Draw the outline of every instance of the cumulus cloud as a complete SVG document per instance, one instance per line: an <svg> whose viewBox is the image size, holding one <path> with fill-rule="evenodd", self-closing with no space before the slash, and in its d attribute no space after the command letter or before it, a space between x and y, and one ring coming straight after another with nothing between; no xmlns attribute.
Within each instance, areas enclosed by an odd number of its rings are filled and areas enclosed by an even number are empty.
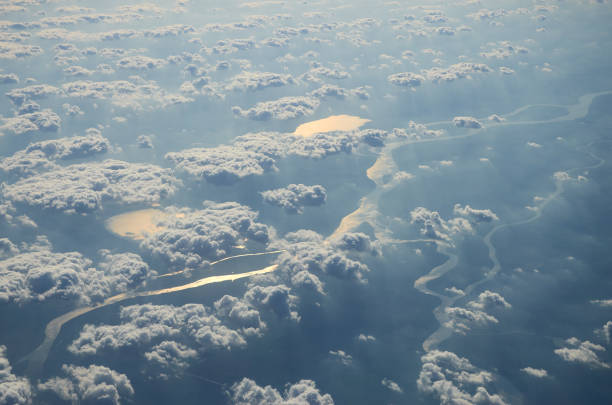
<svg viewBox="0 0 612 405"><path fill-rule="evenodd" d="M126 399L134 395L134 390L127 376L110 369L104 366L92 365L85 367L70 365L63 365L62 369L66 377L61 378L56 377L38 384L39 391L48 391L52 392L62 400L81 403L107 403L116 405L120 404L122 399Z"/></svg>
<svg viewBox="0 0 612 405"><path fill-rule="evenodd" d="M526 367L521 369L525 374L532 376L536 378L545 378L549 376L547 370L543 369L538 369L530 367Z"/></svg>
<svg viewBox="0 0 612 405"><path fill-rule="evenodd" d="M388 81L393 84L398 86L405 87L410 87L412 88L420 86L425 80L425 77L421 75L409 72L404 72L400 73L394 74L388 76Z"/></svg>
<svg viewBox="0 0 612 405"><path fill-rule="evenodd" d="M342 279L350 279L365 283L365 275L369 270L368 266L361 262L348 257L349 250L338 249L333 244L325 242L322 236L313 231L307 230L301 230L284 235L284 239L275 241L271 246L288 250L279 255L276 262L279 266L277 273L284 277L292 286L308 288L323 294L324 283L319 279L323 275L328 275Z"/></svg>
<svg viewBox="0 0 612 405"><path fill-rule="evenodd" d="M264 154L226 145L222 145L214 148L195 148L166 154L165 158L175 164L177 170L184 172L198 179L205 179L217 184L231 184L247 176L254 175L260 175L267 171L274 169L274 160Z"/></svg>
<svg viewBox="0 0 612 405"><path fill-rule="evenodd" d="M471 310L460 307L445 307L445 312L449 318L449 321L445 322L444 326L460 334L464 334L473 327L484 327L491 323L496 324L499 322L496 318L483 311L477 310Z"/></svg>
<svg viewBox="0 0 612 405"><path fill-rule="evenodd" d="M240 382L234 384L231 388L231 403L237 405L263 404L270 405L333 405L334 401L329 394L323 394L318 390L314 381L310 380L301 380L297 383L288 386L282 394L276 389L270 386L261 387L254 381L244 377Z"/></svg>
<svg viewBox="0 0 612 405"><path fill-rule="evenodd" d="M453 118L453 123L456 127L463 128L475 129L479 129L483 127L482 123L475 118L474 117L464 116L458 116Z"/></svg>
<svg viewBox="0 0 612 405"><path fill-rule="evenodd" d="M341 350L333 351L335 350L331 350L330 349L329 354L336 359L341 363L346 366L348 366L352 364L352 360L353 360L352 356Z"/></svg>
<svg viewBox="0 0 612 405"><path fill-rule="evenodd" d="M9 174L23 176L30 175L44 171L59 168L55 161L58 160L65 160L90 156L95 154L107 152L110 148L110 142L96 130L89 130L88 135L37 142L31 144L25 149L17 152L11 156L0 160L0 168Z"/></svg>
<svg viewBox="0 0 612 405"><path fill-rule="evenodd" d="M154 203L173 194L180 182L172 176L170 170L161 168L154 165L130 163L114 160L106 160L99 163L77 164L59 168L40 174L35 175L4 187L4 194L7 199L47 209L53 209L69 212L86 213L101 209L105 202L112 201L127 203Z"/></svg>
<svg viewBox="0 0 612 405"><path fill-rule="evenodd" d="M318 206L324 204L327 197L325 188L320 185L309 186L302 184L290 184L285 187L261 192L264 201L270 204L284 208L289 213L298 214L302 213L305 206Z"/></svg>
<svg viewBox="0 0 612 405"><path fill-rule="evenodd" d="M258 213L245 206L234 202L218 203L205 201L203 209L193 210L185 208L181 209L171 207L165 208L165 214L156 225L161 231L147 235L140 246L154 256L162 259L173 267L201 267L209 260L217 259L224 256L245 237L264 243L268 242L270 231L268 227L256 221Z"/></svg>
<svg viewBox="0 0 612 405"><path fill-rule="evenodd" d="M459 204L455 204L453 211L454 214L470 219L473 223L488 222L495 221L499 219L496 214L489 209L473 209L470 205L466 205L463 207Z"/></svg>
<svg viewBox="0 0 612 405"><path fill-rule="evenodd" d="M19 135L25 133L39 130L46 131L56 131L60 128L61 122L61 118L56 113L49 109L42 110L21 114L13 117L1 118L0 131L4 131Z"/></svg>
<svg viewBox="0 0 612 405"><path fill-rule="evenodd" d="M429 238L450 241L453 235L464 233L473 233L473 228L471 224L467 219L460 217L453 218L448 220L444 220L437 211L432 211L422 207L416 207L411 213L411 223L421 225L420 233Z"/></svg>
<svg viewBox="0 0 612 405"><path fill-rule="evenodd" d="M605 363L599 359L598 352L605 352L605 348L601 345L595 344L589 341L581 341L574 337L573 337L566 340L567 346L559 349L555 349L554 352L556 354L564 360L568 362L579 363L595 368L610 368L610 365Z"/></svg>
<svg viewBox="0 0 612 405"><path fill-rule="evenodd" d="M460 404L488 404L503 405L508 403L498 394L493 393L494 385L494 378L491 373L477 368L466 358L460 357L454 353L446 351L433 350L421 357L422 366L417 383L417 388L421 391L435 396L443 405Z"/></svg>
<svg viewBox="0 0 612 405"><path fill-rule="evenodd" d="M261 90L270 87L278 87L297 83L290 74L282 74L267 72L242 72L232 78L227 86L228 90L252 91Z"/></svg>
<svg viewBox="0 0 612 405"><path fill-rule="evenodd" d="M596 332L602 336L605 340L607 344L611 344L612 334L612 321L607 321L602 327L601 329L596 330Z"/></svg>
<svg viewBox="0 0 612 405"><path fill-rule="evenodd" d="M279 99L271 101L261 102L246 110L236 106L231 109L236 115L254 120L265 121L272 119L279 120L284 120L302 117L312 115L319 106L320 102L316 97L299 96L297 97L283 97Z"/></svg>
<svg viewBox="0 0 612 405"><path fill-rule="evenodd" d="M402 389L396 382L392 380L387 378L383 378L381 382L381 384L390 390L399 393L403 393Z"/></svg>
<svg viewBox="0 0 612 405"><path fill-rule="evenodd" d="M478 295L477 300L471 301L468 304L470 307L482 310L490 308L496 308L509 309L512 307L500 294L486 290Z"/></svg>
<svg viewBox="0 0 612 405"><path fill-rule="evenodd" d="M92 355L107 350L116 350L123 347L146 347L153 343L174 340L186 345L197 343L199 350L203 351L216 348L227 348L238 347L246 345L244 336L222 324L221 320L212 314L210 309L200 304L188 304L180 306L144 304L122 307L120 313L121 324L115 325L94 325L88 324L83 327L78 337L69 345L68 350L74 354L83 355ZM185 352L187 346L182 346L181 350Z"/></svg>
<svg viewBox="0 0 612 405"><path fill-rule="evenodd" d="M100 301L116 293L128 291L145 284L150 277L155 274L138 255L131 253L112 254L107 251L102 251L102 260L96 267L92 267L92 261L77 252L53 252L50 245L34 245L27 251L18 252L0 262L0 301L24 302L33 301L42 301L51 298L73 299L85 304Z"/></svg>
<svg viewBox="0 0 612 405"><path fill-rule="evenodd" d="M19 377L13 374L12 369L7 357L7 349L5 345L0 345L0 404L23 405L31 403L32 395L32 388L27 378Z"/></svg>

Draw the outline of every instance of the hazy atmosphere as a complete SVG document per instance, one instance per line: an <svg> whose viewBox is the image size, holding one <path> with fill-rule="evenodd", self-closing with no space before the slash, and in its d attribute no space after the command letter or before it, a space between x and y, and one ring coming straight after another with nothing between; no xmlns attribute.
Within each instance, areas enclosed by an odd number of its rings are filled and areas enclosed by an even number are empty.
<svg viewBox="0 0 612 405"><path fill-rule="evenodd" d="M258 405L405 404L612 404L612 119L612 5L608 0L452 1L187 1L0 0L0 404L254 404Z"/></svg>

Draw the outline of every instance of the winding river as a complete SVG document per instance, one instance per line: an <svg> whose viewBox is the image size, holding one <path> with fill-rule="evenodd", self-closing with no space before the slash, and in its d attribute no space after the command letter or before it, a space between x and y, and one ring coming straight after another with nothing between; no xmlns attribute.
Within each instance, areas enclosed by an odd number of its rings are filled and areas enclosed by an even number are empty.
<svg viewBox="0 0 612 405"><path fill-rule="evenodd" d="M411 144L437 142L471 137L485 134L483 129L473 130L461 135L423 138L419 139L394 139L385 144L381 149L377 159L366 173L376 186L372 191L361 199L359 207L342 219L339 225L329 238L334 238L341 234L355 229L365 222L374 229L375 237L384 244L427 242L436 243L438 252L448 257L446 261L419 278L414 283L414 288L423 293L440 299L440 305L435 308L433 312L440 325L423 343L423 350L429 351L437 347L452 335L452 330L444 325L450 320L445 308L452 307L458 299L469 297L478 286L494 278L499 272L501 268L492 239L494 235L505 228L534 222L540 218L545 207L563 193L565 180L555 178L555 191L541 201L534 209L535 215L513 223L505 223L495 226L484 236L483 241L487 248L492 265L484 274L483 278L471 284L464 289L465 295L448 296L432 290L428 287L428 283L439 278L456 267L459 260L451 244L441 240L421 240L405 241L394 239L392 233L386 225L388 219L379 210L379 202L382 195L399 184L403 179L395 175L400 172L391 154L398 148ZM500 122L487 122L487 128L515 125L547 124L580 119L586 116L594 99L600 96L612 94L612 90L582 95L575 105L534 104L524 106L502 116L504 120ZM509 119L533 107L558 107L566 109L567 114L544 120L513 121ZM599 163L590 166L567 170L568 174L578 170L593 169L605 164L604 160L587 151ZM428 128L453 125L453 121L441 121L425 124Z"/></svg>

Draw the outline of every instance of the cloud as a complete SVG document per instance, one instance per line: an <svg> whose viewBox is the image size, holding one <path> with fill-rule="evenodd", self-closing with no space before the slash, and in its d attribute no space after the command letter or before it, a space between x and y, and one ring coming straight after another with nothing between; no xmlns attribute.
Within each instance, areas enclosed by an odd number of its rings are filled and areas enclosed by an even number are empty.
<svg viewBox="0 0 612 405"><path fill-rule="evenodd" d="M231 403L235 405L248 405L252 404L281 405L333 405L334 401L329 394L323 394L318 390L314 381L310 380L301 380L297 383L288 386L283 394L274 388L270 386L261 387L254 381L244 377L240 382L234 384L231 388Z"/></svg>
<svg viewBox="0 0 612 405"><path fill-rule="evenodd" d="M158 232L147 235L139 246L155 257L160 258L173 267L185 267L195 268L204 266L207 260L217 259L227 255L244 238L249 238L258 242L267 243L270 235L268 227L256 221L258 213L245 206L234 202L218 203L205 201L203 209L193 210L185 208L181 209L170 207L165 209L166 215L155 225L162 229Z"/></svg>
<svg viewBox="0 0 612 405"><path fill-rule="evenodd" d="M25 378L16 376L12 372L12 368L7 357L7 349L5 345L0 345L0 403L2 404L21 405L30 404L32 397L32 389L29 381Z"/></svg>
<svg viewBox="0 0 612 405"><path fill-rule="evenodd" d="M155 369L159 369L159 372L151 372L151 374L158 378L167 379L171 376L168 374L172 372L172 376L180 375L180 371L188 367L188 361L197 357L197 351L175 341L164 340L160 343L152 347L150 351L144 353L145 359L149 362L149 366Z"/></svg>
<svg viewBox="0 0 612 405"><path fill-rule="evenodd" d="M12 73L8 73L10 74L0 74L0 84L12 84L19 83L19 78L16 74Z"/></svg>
<svg viewBox="0 0 612 405"><path fill-rule="evenodd" d="M298 96L300 97L283 97L276 100L257 103L254 107L244 110L236 105L232 110L236 115L254 120L265 121L272 119L279 120L284 120L302 117L312 115L319 106L321 101L314 97Z"/></svg>
<svg viewBox="0 0 612 405"><path fill-rule="evenodd" d="M602 327L601 329L596 330L596 332L602 336L605 340L607 344L611 344L612 334L612 321L607 321Z"/></svg>
<svg viewBox="0 0 612 405"><path fill-rule="evenodd" d="M260 175L267 171L275 169L274 160L264 154L226 145L223 145L212 148L197 148L189 149L178 152L171 152L166 154L165 158L175 164L177 170L188 174L198 179L207 180L217 184L232 184L245 177L253 175Z"/></svg>
<svg viewBox="0 0 612 405"><path fill-rule="evenodd" d="M466 205L462 208L460 204L455 204L453 211L454 214L470 219L473 223L488 222L495 221L499 219L496 214L489 209L473 209L470 205Z"/></svg>
<svg viewBox="0 0 612 405"><path fill-rule="evenodd" d="M485 290L484 292L480 293L477 300L471 301L468 304L470 307L482 310L487 309L492 307L495 308L509 309L512 307L500 294Z"/></svg>
<svg viewBox="0 0 612 405"><path fill-rule="evenodd" d="M536 378L545 378L549 376L547 371L544 369L538 369L530 367L526 367L521 369L521 371L522 371L528 375L532 376Z"/></svg>
<svg viewBox="0 0 612 405"><path fill-rule="evenodd" d="M431 211L423 207L418 207L411 211L411 224L418 224L421 226L420 233L429 238L450 241L452 236L456 234L467 233L473 233L473 229L471 224L467 219L460 217L453 218L449 220L444 220L437 211Z"/></svg>
<svg viewBox="0 0 612 405"><path fill-rule="evenodd" d="M381 384L390 390L401 394L403 391L401 387L394 381L387 378L383 378L381 382Z"/></svg>
<svg viewBox="0 0 612 405"><path fill-rule="evenodd" d="M279 285L261 286L257 285L253 286L245 293L244 299L255 307L265 308L270 309L282 318L287 318L299 321L300 318L297 312L294 310L296 306L298 298L290 293L291 289L283 284Z"/></svg>
<svg viewBox="0 0 612 405"><path fill-rule="evenodd" d="M137 144L139 148L146 149L153 149L154 147L152 140L152 136L142 134L137 137Z"/></svg>
<svg viewBox="0 0 612 405"><path fill-rule="evenodd" d="M420 86L425 80L425 77L421 75L408 72L403 72L401 73L393 74L388 76L388 81L392 84L403 87L410 87L412 88Z"/></svg>
<svg viewBox="0 0 612 405"><path fill-rule="evenodd" d="M38 384L39 391L50 391L54 393L62 400L81 403L107 403L117 405L121 404L121 399L126 399L134 395L134 390L127 376L110 369L104 366L92 365L85 367L70 365L63 365L62 370L67 376L63 378L56 377Z"/></svg>
<svg viewBox="0 0 612 405"><path fill-rule="evenodd" d="M338 351L330 350L329 353L331 355L344 365L347 366L351 365L353 360L352 356L346 353L342 350L336 350Z"/></svg>
<svg viewBox="0 0 612 405"><path fill-rule="evenodd" d="M612 299L603 299L599 300L591 300L590 303L604 307L612 307Z"/></svg>
<svg viewBox="0 0 612 405"><path fill-rule="evenodd" d="M455 332L460 334L464 334L474 326L480 327L484 327L491 323L497 324L499 321L494 317L480 310L470 310L460 307L445 307L445 312L449 318L449 321L445 322L444 326L451 329Z"/></svg>
<svg viewBox="0 0 612 405"><path fill-rule="evenodd" d="M38 130L47 131L56 131L60 128L61 122L61 118L56 113L49 109L45 109L40 111L36 111L29 113L24 113L13 117L1 118L2 122L0 126L0 131L7 131L17 135Z"/></svg>
<svg viewBox="0 0 612 405"><path fill-rule="evenodd" d="M32 175L44 171L60 168L54 161L87 157L95 154L107 152L110 148L110 142L102 136L100 132L91 128L86 136L78 136L38 142L32 143L25 149L17 152L11 156L0 160L0 169L12 175L23 176Z"/></svg>
<svg viewBox="0 0 612 405"><path fill-rule="evenodd" d="M494 379L492 373L476 368L467 358L459 357L454 353L446 351L432 350L421 357L422 366L417 383L417 388L422 392L434 395L443 405L460 404L487 404L504 405L508 403L498 394L492 393Z"/></svg>
<svg viewBox="0 0 612 405"><path fill-rule="evenodd" d="M474 74L487 73L493 71L490 67L484 64L473 63L469 62L461 62L445 68L435 67L421 71L421 73L429 80L435 83L446 82L469 78Z"/></svg>
<svg viewBox="0 0 612 405"><path fill-rule="evenodd" d="M68 350L76 355L93 355L106 350L116 350L124 347L147 346L169 340L179 341L183 345L195 344L200 351L213 349L239 347L247 344L244 338L238 331L233 330L222 324L221 320L212 314L210 309L200 304L188 304L181 306L144 304L122 307L120 313L121 324L115 325L96 325L86 324L82 329L78 337L69 345ZM186 346L182 346L182 351L186 350Z"/></svg>
<svg viewBox="0 0 612 405"><path fill-rule="evenodd" d="M357 339L361 342L375 342L377 338L371 335L369 335L361 334L357 336Z"/></svg>
<svg viewBox="0 0 612 405"><path fill-rule="evenodd" d="M359 261L352 259L347 256L348 251L339 250L333 244L325 242L321 235L313 231L307 230L298 230L298 231L286 234L282 240L278 240L271 243L271 247L288 250L279 255L276 262L280 266L276 274L284 275L291 284L297 287L303 287L312 289L323 294L323 283L319 280L320 275L325 274L342 279L347 279L365 283L365 275L369 270L368 266Z"/></svg>
<svg viewBox="0 0 612 405"><path fill-rule="evenodd" d="M271 87L278 87L297 83L290 74L282 74L267 72L242 72L232 78L226 87L228 90L251 91L262 90Z"/></svg>
<svg viewBox="0 0 612 405"><path fill-rule="evenodd" d="M482 123L475 118L474 117L464 116L458 116L453 118L453 123L456 127L463 128L475 129L479 129L483 127Z"/></svg>
<svg viewBox="0 0 612 405"><path fill-rule="evenodd" d="M340 237L332 241L333 245L338 248L346 251L365 252L371 253L373 255L380 255L381 251L380 244L376 241L372 241L368 235L360 232L347 232L340 235Z"/></svg>
<svg viewBox="0 0 612 405"><path fill-rule="evenodd" d="M138 255L131 253L112 254L107 251L102 251L102 260L96 267L92 267L92 261L77 252L53 252L49 245L45 246L33 245L29 251L15 252L12 256L0 261L0 302L5 301L19 302L42 301L52 298L72 299L84 304L100 301L116 293L128 291L143 285L154 273Z"/></svg>
<svg viewBox="0 0 612 405"><path fill-rule="evenodd" d="M167 61L163 59L149 57L141 55L133 55L121 59L117 61L117 67L125 69L140 70L151 70L161 68L167 66Z"/></svg>
<svg viewBox="0 0 612 405"><path fill-rule="evenodd" d="M101 209L104 203L110 201L126 203L154 203L173 194L180 182L172 176L170 170L161 168L154 165L130 163L114 160L106 160L100 163L77 164L59 168L40 174L35 175L4 187L4 194L7 199L47 209L52 209L70 212L88 213Z"/></svg>
<svg viewBox="0 0 612 405"><path fill-rule="evenodd" d="M597 352L604 352L605 348L601 345L595 344L589 341L581 341L574 337L573 337L566 340L567 347L554 350L554 353L561 357L564 360L568 362L579 363L595 368L610 368L610 365L603 362L599 359Z"/></svg>
<svg viewBox="0 0 612 405"><path fill-rule="evenodd" d="M325 203L327 196L325 188L320 185L307 186L303 184L290 184L285 187L261 192L264 201L270 204L284 208L286 212L293 214L301 214L305 206L319 206Z"/></svg>

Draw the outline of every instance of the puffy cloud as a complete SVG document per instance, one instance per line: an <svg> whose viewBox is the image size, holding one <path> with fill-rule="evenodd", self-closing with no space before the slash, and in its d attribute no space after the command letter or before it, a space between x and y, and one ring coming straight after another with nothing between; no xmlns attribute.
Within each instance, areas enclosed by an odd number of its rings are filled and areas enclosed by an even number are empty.
<svg viewBox="0 0 612 405"><path fill-rule="evenodd" d="M197 357L197 351L175 341L170 341L166 340L154 346L150 351L145 352L144 356L151 366L162 370L159 374L155 373L159 378L166 379L168 378L167 370L176 373L188 366L188 360Z"/></svg>
<svg viewBox="0 0 612 405"><path fill-rule="evenodd" d="M492 47L491 48L481 53L481 56L488 58L505 59L511 56L519 54L526 54L529 52L528 49L522 46L513 44L508 41L500 41L502 42L488 44Z"/></svg>
<svg viewBox="0 0 612 405"><path fill-rule="evenodd" d="M137 144L139 148L147 149L151 149L154 148L152 140L152 136L142 134L137 137Z"/></svg>
<svg viewBox="0 0 612 405"><path fill-rule="evenodd" d="M49 246L32 246L30 251L20 252L0 261L0 301L26 302L31 301L41 301L51 298L75 299L86 304L102 300L115 293L127 291L144 284L154 274L138 255L131 253L110 254L107 250L102 252L103 260L96 268L92 266L92 261L77 252L54 253Z"/></svg>
<svg viewBox="0 0 612 405"><path fill-rule="evenodd" d="M387 378L383 378L381 382L381 384L390 390L399 393L403 393L402 389L396 382L392 380Z"/></svg>
<svg viewBox="0 0 612 405"><path fill-rule="evenodd" d="M180 182L170 174L169 170L154 165L130 163L114 160L107 160L100 163L77 164L64 167L30 177L4 187L4 194L7 199L49 209L54 209L70 212L86 213L100 209L105 201L117 201L125 203L153 203L173 194Z"/></svg>
<svg viewBox="0 0 612 405"><path fill-rule="evenodd" d="M294 312L298 298L290 293L291 289L283 284L277 285L261 286L257 285L253 286L246 292L244 297L252 306L270 309L282 318L287 318L295 320L299 320L300 318L296 310Z"/></svg>
<svg viewBox="0 0 612 405"><path fill-rule="evenodd" d="M29 381L25 378L16 376L12 372L12 368L8 360L6 352L7 350L6 346L0 344L0 403L13 405L30 404L32 397L32 389Z"/></svg>
<svg viewBox="0 0 612 405"><path fill-rule="evenodd" d="M138 110L163 108L172 105L188 103L194 101L194 99L177 94L168 92L164 90L154 81L147 81L137 76L130 76L130 81L125 80L107 81L96 81L83 80L66 83L62 85L62 96L69 97L99 99L109 99L113 105L124 108L128 108Z"/></svg>
<svg viewBox="0 0 612 405"><path fill-rule="evenodd" d="M55 393L60 399L68 401L83 403L107 403L117 405L121 404L121 399L130 397L134 394L134 390L127 376L103 366L93 365L86 367L71 365L63 365L62 370L67 376L63 378L53 378L37 385L40 391L50 391Z"/></svg>
<svg viewBox="0 0 612 405"><path fill-rule="evenodd" d="M388 81L393 84L398 86L405 87L410 87L412 88L420 86L425 80L425 77L421 75L408 72L404 72L400 73L394 74L388 76Z"/></svg>
<svg viewBox="0 0 612 405"><path fill-rule="evenodd" d="M489 372L477 369L467 358L459 357L454 353L446 351L432 350L421 357L422 367L417 383L417 387L420 391L434 395L443 405L460 404L487 404L504 405L508 403L498 394L490 393L494 380L493 375Z"/></svg>
<svg viewBox="0 0 612 405"><path fill-rule="evenodd" d="M181 306L144 304L122 307L120 313L121 324L115 325L85 325L77 338L70 345L68 349L71 353L82 355L92 355L104 350L116 350L123 347L146 346L157 341L162 342L168 340L180 340L185 344L196 342L201 351L217 348L227 348L244 346L246 342L243 336L237 331L233 330L222 324L221 320L212 314L210 309L200 304L188 304ZM187 350L183 345L181 351Z"/></svg>
<svg viewBox="0 0 612 405"><path fill-rule="evenodd" d="M17 105L20 105L27 100L34 99L43 99L48 97L48 96L61 94L61 90L59 88L45 84L41 84L37 85L33 85L25 87L11 90L5 94L11 101Z"/></svg>
<svg viewBox="0 0 612 405"><path fill-rule="evenodd" d="M597 330L596 332L598 332L605 340L609 345L611 343L612 335L612 321L607 321L602 327L602 328Z"/></svg>
<svg viewBox="0 0 612 405"><path fill-rule="evenodd" d="M352 364L352 356L341 350L333 351L335 350L330 350L329 353L331 355L344 365L348 366Z"/></svg>
<svg viewBox="0 0 612 405"><path fill-rule="evenodd" d="M61 122L61 118L56 113L49 109L45 109L40 111L36 111L29 113L24 113L15 117L1 118L3 122L0 126L0 131L7 131L18 134L39 130L48 131L56 131L59 129Z"/></svg>
<svg viewBox="0 0 612 405"><path fill-rule="evenodd" d="M142 70L148 70L157 69L163 67L167 65L167 61L163 59L149 57L141 55L134 55L127 57L123 58L117 61L117 67L125 69Z"/></svg>
<svg viewBox="0 0 612 405"><path fill-rule="evenodd" d="M361 334L357 336L357 340L361 342L375 342L377 338L371 335L369 335Z"/></svg>
<svg viewBox="0 0 612 405"><path fill-rule="evenodd" d="M36 56L42 54L43 50L40 46L34 45L30 45L19 43L0 41L0 59L8 59L12 60L21 59L28 57Z"/></svg>
<svg viewBox="0 0 612 405"><path fill-rule="evenodd" d="M482 310L490 308L498 308L509 309L512 307L500 294L485 290L484 292L480 293L477 300L471 301L468 304L470 307Z"/></svg>
<svg viewBox="0 0 612 405"><path fill-rule="evenodd" d="M262 305L261 300L256 300L262 295L260 291L255 291L247 298L241 299L229 295L225 295L214 303L214 307L216 311L217 316L222 317L227 320L228 325L234 329L239 330L246 336L255 335L261 335L266 326L265 322L262 321L259 311L254 308L253 305ZM270 304L270 294L267 294L268 298L264 305Z"/></svg>
<svg viewBox="0 0 612 405"><path fill-rule="evenodd" d="M205 179L217 184L231 184L242 178L252 175L261 175L266 171L274 169L274 160L264 154L226 145L222 145L214 148L195 148L166 154L165 158L175 164L177 170L182 171L198 179Z"/></svg>
<svg viewBox="0 0 612 405"><path fill-rule="evenodd" d="M276 100L257 103L254 107L244 110L236 105L232 110L236 115L254 120L264 121L272 119L283 120L312 115L319 106L321 101L314 97L299 96L297 97L283 97Z"/></svg>
<svg viewBox="0 0 612 405"><path fill-rule="evenodd" d="M612 299L603 299L599 300L591 300L590 302L593 304L598 305L604 307L612 307Z"/></svg>
<svg viewBox="0 0 612 405"><path fill-rule="evenodd" d="M245 237L261 242L266 243L269 237L269 229L263 224L256 222L257 213L249 208L234 202L216 203L205 201L204 208L200 210L180 209L173 207L166 208L165 214L156 225L160 231L147 235L140 246L154 256L162 258L172 266L177 267L187 266L192 268L202 266L206 260L217 259L224 256Z"/></svg>
<svg viewBox="0 0 612 405"><path fill-rule="evenodd" d="M554 350L554 353L561 357L564 360L569 362L580 363L596 368L610 368L610 365L603 362L599 359L597 352L604 352L605 348L601 345L595 344L589 341L581 341L574 337L573 337L566 340L567 347Z"/></svg>
<svg viewBox="0 0 612 405"><path fill-rule="evenodd" d="M231 402L235 405L249 405L253 404L268 405L333 405L334 401L329 394L321 394L317 388L315 382L311 380L301 380L297 383L288 386L283 394L274 388L270 386L261 387L254 381L244 377L240 382L234 384L231 388Z"/></svg>
<svg viewBox="0 0 612 405"><path fill-rule="evenodd" d="M284 235L284 240L275 241L272 245L276 248L287 249L287 252L281 253L276 260L280 267L277 273L285 274L292 284L297 287L305 287L323 293L323 284L316 274L326 274L343 279L351 279L361 282L366 282L364 276L369 270L368 266L348 257L346 251L337 249L334 245L323 240L322 236L313 231L307 230L301 230Z"/></svg>
<svg viewBox="0 0 612 405"><path fill-rule="evenodd" d="M453 123L456 127L463 128L475 129L479 129L483 127L482 123L475 118L474 117L464 116L458 116L453 118Z"/></svg>
<svg viewBox="0 0 612 405"><path fill-rule="evenodd" d="M267 72L242 72L232 78L227 86L228 91L229 90L252 91L264 89L270 87L278 87L297 83L290 74L282 74Z"/></svg>
<svg viewBox="0 0 612 405"><path fill-rule="evenodd" d="M453 211L454 214L468 218L474 223L487 222L495 221L499 219L496 214L489 209L473 209L470 205L466 205L462 208L460 204L455 204Z"/></svg>
<svg viewBox="0 0 612 405"><path fill-rule="evenodd" d="M416 207L411 213L411 224L418 224L421 226L420 233L430 238L450 241L453 235L463 233L472 233L473 229L469 221L464 218L458 217L448 220L443 219L438 212L429 210L423 207Z"/></svg>
<svg viewBox="0 0 612 405"><path fill-rule="evenodd" d="M327 197L325 187L318 185L309 186L302 184L290 184L283 188L264 191L261 194L265 202L284 208L289 213L295 213L299 214L303 212L304 206L318 206L324 204Z"/></svg>
<svg viewBox="0 0 612 405"><path fill-rule="evenodd" d="M547 371L544 369L538 369L530 367L526 367L521 369L521 371L522 371L528 375L538 378L544 378L549 376Z"/></svg>
<svg viewBox="0 0 612 405"><path fill-rule="evenodd" d="M445 312L449 318L449 321L445 322L444 326L451 329L455 332L460 334L464 334L471 329L472 326L483 327L491 323L497 324L499 321L494 317L480 310L470 310L460 307L445 307Z"/></svg>
<svg viewBox="0 0 612 405"><path fill-rule="evenodd" d="M335 247L343 250L361 252L368 252L374 255L381 254L379 243L371 240L369 236L360 232L348 232L343 234L337 239L332 242Z"/></svg>
<svg viewBox="0 0 612 405"><path fill-rule="evenodd" d="M10 74L0 74L0 84L12 84L19 83L19 78L16 74L12 73L8 73Z"/></svg>
<svg viewBox="0 0 612 405"><path fill-rule="evenodd" d="M86 136L78 136L38 142L32 143L25 149L17 152L11 156L0 161L0 168L9 174L20 175L31 175L43 171L60 167L53 161L58 160L65 160L73 158L80 158L106 152L110 149L110 142L105 138L96 130L90 130Z"/></svg>
<svg viewBox="0 0 612 405"><path fill-rule="evenodd" d="M469 62L461 62L445 68L433 67L421 72L427 79L435 83L453 81L466 78L471 78L471 74L486 73L493 71L490 67L484 64L473 63Z"/></svg>

